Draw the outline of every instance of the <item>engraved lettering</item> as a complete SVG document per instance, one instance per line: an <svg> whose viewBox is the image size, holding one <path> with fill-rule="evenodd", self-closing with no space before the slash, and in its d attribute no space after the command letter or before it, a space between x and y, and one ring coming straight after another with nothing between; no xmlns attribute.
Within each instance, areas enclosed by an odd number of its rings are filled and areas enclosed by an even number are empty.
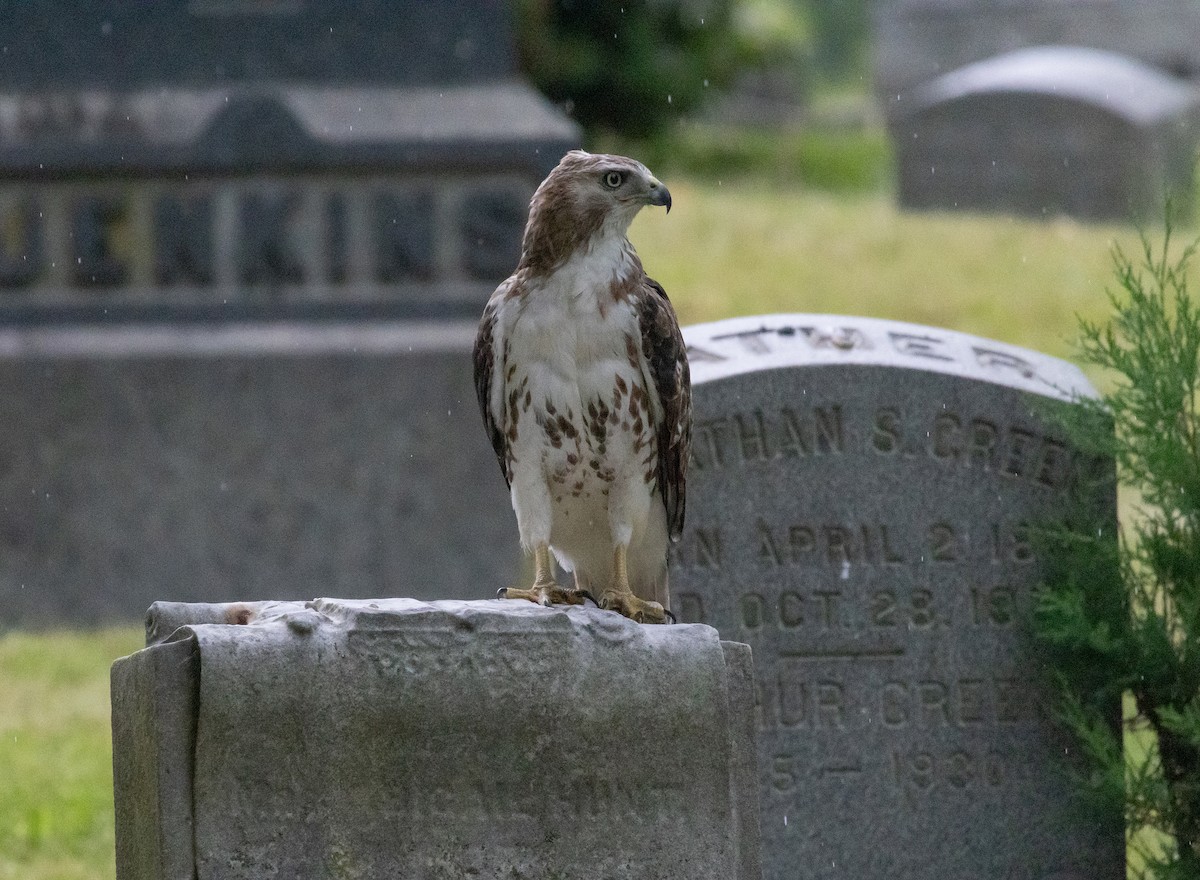
<svg viewBox="0 0 1200 880"><path fill-rule="evenodd" d="M1041 452L1041 459L1037 468L1037 480L1044 485L1056 489L1064 489L1068 482L1070 467L1070 453L1065 445L1045 437Z"/></svg>
<svg viewBox="0 0 1200 880"><path fill-rule="evenodd" d="M724 418L719 418L696 423L693 430L693 438L691 463L699 470L724 468L726 461L723 449L725 440L723 432L728 420Z"/></svg>
<svg viewBox="0 0 1200 880"><path fill-rule="evenodd" d="M1030 448L1038 439L1035 435L1027 431L1013 428L1008 433L1007 453L1002 470L1006 473L1018 477L1025 477L1025 469L1029 464Z"/></svg>
<svg viewBox="0 0 1200 880"><path fill-rule="evenodd" d="M822 629L829 629L839 626L839 608L838 601L841 595L840 591L816 590L812 594L820 600L819 613L819 618Z"/></svg>
<svg viewBox="0 0 1200 880"><path fill-rule="evenodd" d="M184 284L209 285L214 281L213 223L211 199L207 196L180 197L165 195L156 199L153 210L155 243L154 268L156 281L161 285Z"/></svg>
<svg viewBox="0 0 1200 880"><path fill-rule="evenodd" d="M728 358L715 352L695 346L689 345L686 350L689 362L693 364L703 362L721 362L729 359Z"/></svg>
<svg viewBox="0 0 1200 880"><path fill-rule="evenodd" d="M848 564L855 561L857 556L855 544L852 532L844 527L836 525L824 526L823 532L825 537L828 561L832 564L837 565Z"/></svg>
<svg viewBox="0 0 1200 880"><path fill-rule="evenodd" d="M910 699L908 686L901 682L889 681L883 686L881 697L881 716L885 726L894 729L906 727L909 722L908 708Z"/></svg>
<svg viewBox="0 0 1200 880"><path fill-rule="evenodd" d="M939 681L927 680L918 683L917 690L923 722L926 726L932 726L935 720L939 726L950 723L950 714L946 703L947 699L947 686Z"/></svg>
<svg viewBox="0 0 1200 880"><path fill-rule="evenodd" d="M36 281L44 269L44 247L42 229L40 221L41 211L39 200L31 198L7 202L0 209L0 286L7 288L25 287Z"/></svg>
<svg viewBox="0 0 1200 880"><path fill-rule="evenodd" d="M890 590L881 590L874 593L871 598L871 624L878 627L893 627L897 625L896 612L896 594Z"/></svg>
<svg viewBox="0 0 1200 880"><path fill-rule="evenodd" d="M780 596L778 604L780 624L783 628L790 629L803 625L805 621L803 596L793 591L784 591Z"/></svg>
<svg viewBox="0 0 1200 880"><path fill-rule="evenodd" d="M238 262L240 280L248 284L271 284L300 283L304 281L304 268L291 232L300 199L294 194L270 195L251 193L244 196L240 205L241 235Z"/></svg>
<svg viewBox="0 0 1200 880"><path fill-rule="evenodd" d="M892 757L893 778L897 785L922 791L930 791L942 784L958 790L982 786L994 787L1003 784L1003 758L998 752L977 753L963 749L956 749L948 752L938 753L923 751L912 752L894 751Z"/></svg>
<svg viewBox="0 0 1200 880"><path fill-rule="evenodd" d="M759 559L770 566L783 566L783 560L770 529L766 522L760 519L757 524L757 530L759 546Z"/></svg>
<svg viewBox="0 0 1200 880"><path fill-rule="evenodd" d="M1002 723L1014 723L1022 720L1020 705L1020 691L1018 681L1011 679L998 679L995 682L996 716L998 721Z"/></svg>
<svg viewBox="0 0 1200 880"><path fill-rule="evenodd" d="M698 568L717 569L721 568L721 542L719 529L715 528L707 529L698 528L694 530L696 553L696 564Z"/></svg>
<svg viewBox="0 0 1200 880"><path fill-rule="evenodd" d="M827 329L810 326L798 328L813 349L833 349L845 351L856 349L869 349L873 347L868 337L859 329L852 327L842 327Z"/></svg>
<svg viewBox="0 0 1200 880"><path fill-rule="evenodd" d="M772 760L771 771L771 785L774 790L781 793L787 793L793 791L798 783L798 776L793 755L775 755Z"/></svg>
<svg viewBox="0 0 1200 880"><path fill-rule="evenodd" d="M889 331L889 338L895 350L902 354L945 361L955 361L954 357L945 353L941 349L947 344L946 340L927 335Z"/></svg>
<svg viewBox="0 0 1200 880"><path fill-rule="evenodd" d="M818 406L814 409L817 449L826 453L843 453L845 448L841 407L836 404L826 409Z"/></svg>
<svg viewBox="0 0 1200 880"><path fill-rule="evenodd" d="M797 564L810 561L817 548L816 538L812 529L806 526L794 525L788 528L788 538L792 562Z"/></svg>
<svg viewBox="0 0 1200 880"><path fill-rule="evenodd" d="M344 283L348 276L347 233L347 209L344 196L340 193L334 193L329 195L325 205L325 226L324 224L326 258L325 262L327 282L337 284Z"/></svg>
<svg viewBox="0 0 1200 880"><path fill-rule="evenodd" d="M1011 625L1015 621L1016 603L1016 595L1012 589L1005 587L985 588L973 587L970 592L971 604L971 623L976 626L987 624L1003 627Z"/></svg>
<svg viewBox="0 0 1200 880"><path fill-rule="evenodd" d="M872 437L872 445L877 452L885 454L892 454L900 450L902 438L901 427L901 418L898 410L887 408L879 410L876 414Z"/></svg>
<svg viewBox="0 0 1200 880"><path fill-rule="evenodd" d="M960 679L958 683L958 717L961 724L965 725L983 722L983 693L984 683L982 679Z"/></svg>
<svg viewBox="0 0 1200 880"><path fill-rule="evenodd" d="M763 326L755 330L745 331L713 337L714 340L729 339L735 339L748 352L754 354L765 354L770 353L771 349L762 338L764 334L773 332L768 328Z"/></svg>
<svg viewBox="0 0 1200 880"><path fill-rule="evenodd" d="M742 628L753 631L763 628L764 623L764 599L760 594L750 593L742 596L740 601Z"/></svg>
<svg viewBox="0 0 1200 880"><path fill-rule="evenodd" d="M794 410L785 407L781 409L781 415L784 427L785 436L781 444L781 450L784 455L794 457L812 455L814 450L813 444L808 434Z"/></svg>
<svg viewBox="0 0 1200 880"><path fill-rule="evenodd" d="M990 369L1016 372L1027 380L1037 377L1037 371L1029 361L1010 353L975 346L973 350L979 365Z"/></svg>
<svg viewBox="0 0 1200 880"><path fill-rule="evenodd" d="M756 410L748 419L739 414L734 416L742 461L744 462L753 460L766 461L770 459L770 454L763 414L761 410Z"/></svg>
<svg viewBox="0 0 1200 880"><path fill-rule="evenodd" d="M946 460L958 460L962 450L961 421L957 416L951 413L943 413L938 415L934 422L931 440L932 446L931 451L934 457Z"/></svg>
<svg viewBox="0 0 1200 880"><path fill-rule="evenodd" d="M463 259L465 272L472 278L491 280L505 277L520 258L520 243L526 219L527 197L508 189L487 187L472 191L464 201L460 212L459 221L463 242ZM426 227L427 234L432 235L432 223Z"/></svg>
<svg viewBox="0 0 1200 880"><path fill-rule="evenodd" d="M937 523L930 527L929 532L930 551L932 560L938 562L950 562L957 561L959 557L958 540L953 528L948 523Z"/></svg>
<svg viewBox="0 0 1200 880"><path fill-rule="evenodd" d="M375 243L375 261L374 272L376 280L386 283L431 279L434 273L433 200L430 193L422 191L404 193L388 192L376 194L373 205Z"/></svg>
<svg viewBox="0 0 1200 880"><path fill-rule="evenodd" d="M999 431L995 424L981 419L975 419L971 424L968 458L972 466L979 466L986 470L991 470L995 468L995 456Z"/></svg>
<svg viewBox="0 0 1200 880"><path fill-rule="evenodd" d="M830 730L844 730L846 721L846 707L844 686L836 680L811 681L792 678L782 671L778 675L780 702L780 726Z"/></svg>
<svg viewBox="0 0 1200 880"><path fill-rule="evenodd" d="M123 202L114 196L98 195L79 198L75 203L72 212L73 264L71 268L73 281L80 286L97 286L108 287L124 284L128 277L128 268L118 253L129 248L128 232L125 228L126 208Z"/></svg>

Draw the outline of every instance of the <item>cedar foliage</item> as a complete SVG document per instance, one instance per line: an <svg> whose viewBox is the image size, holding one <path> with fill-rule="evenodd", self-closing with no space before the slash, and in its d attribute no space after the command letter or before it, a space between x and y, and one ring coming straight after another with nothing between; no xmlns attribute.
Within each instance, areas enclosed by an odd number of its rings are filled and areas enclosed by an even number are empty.
<svg viewBox="0 0 1200 880"><path fill-rule="evenodd" d="M1077 738L1087 769L1082 786L1094 795L1124 805L1132 877L1159 880L1194 880L1200 876L1200 422L1197 411L1200 376L1200 314L1188 291L1188 269L1196 242L1172 256L1170 220L1160 250L1143 235L1141 252L1135 260L1117 247L1113 252L1118 289L1108 291L1114 313L1106 324L1081 321L1081 359L1108 372L1113 390L1061 416L1071 438L1083 452L1115 463L1116 481L1136 500L1134 522L1116 531L1104 524L1047 527L1041 537L1051 544L1035 617L1035 632L1048 651L1060 685L1062 719ZM1129 694L1135 713L1124 724L1144 733L1151 746L1143 753L1123 753L1122 732L1110 713Z"/></svg>

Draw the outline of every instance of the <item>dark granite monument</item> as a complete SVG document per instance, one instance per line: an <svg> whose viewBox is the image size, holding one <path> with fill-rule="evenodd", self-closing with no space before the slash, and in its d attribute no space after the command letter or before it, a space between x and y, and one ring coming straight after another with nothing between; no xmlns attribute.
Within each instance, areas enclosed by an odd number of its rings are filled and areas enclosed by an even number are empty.
<svg viewBox="0 0 1200 880"><path fill-rule="evenodd" d="M574 126L517 77L509 6L496 2L307 4L293 0L174 0L152 4L36 0L10 15L0 54L0 416L7 426L0 450L0 625L135 618L155 599L301 598L350 584L367 594L474 595L516 573L515 532L476 414L468 349L482 302L516 262L528 199L543 176L579 138Z"/></svg>
<svg viewBox="0 0 1200 880"><path fill-rule="evenodd" d="M704 626L644 626L597 608L545 608L526 602L420 602L409 600L324 601L219 606L155 605L149 617L150 647L113 664L112 681L117 880L260 880L264 877L453 880L472 877L547 880L761 880L752 705L753 673L749 649Z"/></svg>
<svg viewBox="0 0 1200 880"><path fill-rule="evenodd" d="M1080 47L1040 47L1025 49L973 63L906 90L901 99L891 104L888 125L896 149L900 204L905 207L1014 212L1034 216L1069 215L1093 219L1155 218L1161 216L1164 197L1169 194L1176 209L1190 212L1194 198L1194 167L1200 139L1200 88L1125 56Z"/></svg>
<svg viewBox="0 0 1200 880"><path fill-rule="evenodd" d="M1098 466L1078 457L1032 403L1093 392L1075 367L1031 351L954 332L879 320L810 315L767 315L686 328L694 387L695 423L685 536L676 548L671 575L674 608L684 620L711 623L727 638L750 644L755 664L765 880L924 880L931 877L1042 880L1116 880L1124 876L1122 816L1086 813L1062 764L1067 739L1047 716L1045 679L1026 627L1039 568L1027 525L1061 511L1074 478ZM1112 497L1097 502L1102 515L1115 516Z"/></svg>

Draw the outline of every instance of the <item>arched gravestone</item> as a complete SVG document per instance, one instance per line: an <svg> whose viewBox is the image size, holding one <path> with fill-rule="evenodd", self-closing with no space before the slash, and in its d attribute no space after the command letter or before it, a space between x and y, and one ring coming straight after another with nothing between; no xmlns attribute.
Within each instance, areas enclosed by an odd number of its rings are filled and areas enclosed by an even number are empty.
<svg viewBox="0 0 1200 880"><path fill-rule="evenodd" d="M1041 46L1011 52L964 66L907 91L889 110L889 129L897 150L898 196L903 207L1017 212L1039 217L1061 213L1095 219L1123 219L1160 213L1164 194L1169 193L1178 209L1190 210L1193 203L1193 164L1200 133L1200 93L1194 85L1126 56L1082 47Z"/></svg>
<svg viewBox="0 0 1200 880"><path fill-rule="evenodd" d="M1124 874L1122 818L1077 813L1060 755L1068 743L1047 718L1040 666L1024 630L1039 566L1025 524L1063 509L1068 483L1089 464L1073 454L1060 432L1037 416L1029 395L1052 399L1093 392L1081 372L1065 362L1009 345L938 329L871 319L805 315L773 315L734 319L686 329L694 386L695 421L685 537L674 549L671 598L682 620L714 624L725 638L749 643L755 659L765 878L855 878L859 880L914 880L935 877L993 880L1115 880ZM1112 498L1105 498L1099 512L1113 516Z"/></svg>

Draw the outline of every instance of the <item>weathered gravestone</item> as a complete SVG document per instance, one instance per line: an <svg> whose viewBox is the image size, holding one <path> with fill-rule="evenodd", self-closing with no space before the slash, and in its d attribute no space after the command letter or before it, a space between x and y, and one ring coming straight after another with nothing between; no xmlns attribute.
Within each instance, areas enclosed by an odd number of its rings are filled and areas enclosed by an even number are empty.
<svg viewBox="0 0 1200 880"><path fill-rule="evenodd" d="M694 386L695 423L686 531L672 564L673 600L681 619L707 622L754 651L765 877L769 880L854 877L858 880L923 880L934 877L998 880L1116 880L1124 875L1122 816L1083 814L1064 771L1063 754L1071 746L1044 713L1045 673L1025 629L1039 566L1028 537L1027 523L1063 512L1069 483L1098 463L1081 461L1029 401L1090 393L1088 382L1074 366L1034 352L963 334L878 319L772 314L686 328ZM1115 517L1112 498L1098 499L1098 513Z"/></svg>
<svg viewBox="0 0 1200 880"><path fill-rule="evenodd" d="M536 185L579 136L574 126L517 77L509 7L499 2L306 4L289 0L175 0L153 4L37 0L10 18L0 51L0 388L0 625L140 616L152 599L300 598L345 582L375 592L471 595L472 585L506 579L517 568L515 533L477 418L468 352L480 307L517 259L528 200Z"/></svg>
<svg viewBox="0 0 1200 880"><path fill-rule="evenodd" d="M262 877L459 880L464 877L601 880L760 880L751 652L703 626L642 626L600 609L547 609L526 602L325 601L201 606L156 604L149 619L150 647L115 663L112 674L117 880L258 880Z"/></svg>
<svg viewBox="0 0 1200 880"><path fill-rule="evenodd" d="M1195 78L1200 72L1200 7L1191 0L1141 0L1135 4L1106 0L892 0L880 0L874 4L872 54L877 94L888 109L903 103L907 90L970 63L1027 47L1055 44L1091 47L1125 55L1182 77Z"/></svg>
<svg viewBox="0 0 1200 880"><path fill-rule="evenodd" d="M888 126L896 148L900 203L905 207L974 210L1004 210L1039 216L1065 214L1095 219L1160 216L1165 195L1170 195L1177 210L1190 211L1194 198L1194 164L1200 137L1200 88L1129 58L1097 50L1067 46L1024 49L971 64L914 87L890 110Z"/></svg>

